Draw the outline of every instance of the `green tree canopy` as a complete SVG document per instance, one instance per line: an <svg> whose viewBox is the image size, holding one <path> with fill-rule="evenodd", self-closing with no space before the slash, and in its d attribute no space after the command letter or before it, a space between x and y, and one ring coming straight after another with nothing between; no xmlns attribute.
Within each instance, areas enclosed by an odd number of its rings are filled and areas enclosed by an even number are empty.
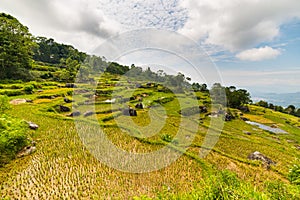
<svg viewBox="0 0 300 200"><path fill-rule="evenodd" d="M35 44L33 41L32 36L29 32L27 27L21 24L17 19L10 15L4 13L0 13L0 69L1 67L0 74L0 79L21 79L25 80L30 78L29 74L29 70L31 67L32 58L33 52L32 54L32 49Z"/></svg>

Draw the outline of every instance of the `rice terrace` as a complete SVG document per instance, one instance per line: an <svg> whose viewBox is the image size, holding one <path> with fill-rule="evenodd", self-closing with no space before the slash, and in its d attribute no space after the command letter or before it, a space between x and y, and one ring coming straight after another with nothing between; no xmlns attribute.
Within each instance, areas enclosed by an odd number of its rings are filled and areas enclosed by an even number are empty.
<svg viewBox="0 0 300 200"><path fill-rule="evenodd" d="M0 13L0 180L0 199L177 199L300 199L300 108L295 105L276 105L264 99L253 101L250 92L242 87L222 84L217 82L210 85L199 81L179 70L174 73L156 68L151 65L141 66L137 63L129 65L92 54L83 52L70 45L60 43L51 38L33 36L27 27L10 14Z"/></svg>

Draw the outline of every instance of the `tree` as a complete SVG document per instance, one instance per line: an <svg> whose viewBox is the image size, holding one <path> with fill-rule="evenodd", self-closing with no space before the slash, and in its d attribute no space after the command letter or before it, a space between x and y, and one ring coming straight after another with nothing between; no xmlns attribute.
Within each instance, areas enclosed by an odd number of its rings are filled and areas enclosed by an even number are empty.
<svg viewBox="0 0 300 200"><path fill-rule="evenodd" d="M31 67L32 57L33 53L32 50L35 45L32 35L29 33L28 28L20 23L17 19L10 15L4 13L0 13L0 69L1 67L0 74L0 79L22 79L24 80L29 79L29 70Z"/></svg>
<svg viewBox="0 0 300 200"><path fill-rule="evenodd" d="M296 112L295 110L295 116L300 117L300 108L298 108Z"/></svg>
<svg viewBox="0 0 300 200"><path fill-rule="evenodd" d="M268 102L261 100L255 104L257 104L257 105L261 107L268 108L269 105Z"/></svg>
<svg viewBox="0 0 300 200"><path fill-rule="evenodd" d="M69 58L76 61L81 62L85 61L85 60L87 56L84 52L80 52L72 46L63 44L60 44L54 41L54 39L50 38L50 39L43 37L37 37L36 36L35 41L37 44L36 48L34 48L34 57L33 55L34 60L53 64L59 64L64 60L68 59Z"/></svg>
<svg viewBox="0 0 300 200"><path fill-rule="evenodd" d="M284 112L289 113L287 114L292 114L292 116L295 112L295 108L296 109L294 105L289 105L285 110L284 108Z"/></svg>
<svg viewBox="0 0 300 200"><path fill-rule="evenodd" d="M226 93L228 104L229 107L234 108L238 108L243 105L251 102L250 95L248 91L243 89L236 90L236 87L232 86L226 88Z"/></svg>
<svg viewBox="0 0 300 200"><path fill-rule="evenodd" d="M222 104L220 105L226 106L226 94L225 87L224 87L219 83L214 83L210 91L210 94L212 99L215 104Z"/></svg>

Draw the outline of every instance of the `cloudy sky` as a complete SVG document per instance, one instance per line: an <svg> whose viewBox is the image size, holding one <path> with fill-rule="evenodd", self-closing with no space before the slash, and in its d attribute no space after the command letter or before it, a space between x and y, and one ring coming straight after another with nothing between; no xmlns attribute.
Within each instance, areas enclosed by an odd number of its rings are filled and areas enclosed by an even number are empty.
<svg viewBox="0 0 300 200"><path fill-rule="evenodd" d="M300 0L162 0L137 1L121 0L2 0L0 4L0 11L8 13L16 17L29 28L33 35L50 37L59 42L70 44L82 51L93 53L98 53L99 46L106 44L109 38L118 38L114 50L123 49L118 56L118 61L127 64L167 66L172 70L185 72L196 81L201 76L195 76L189 65L199 68L202 78L213 79L211 73L217 73L224 85L235 85L249 90L253 92L293 92L300 91ZM146 49L147 45L156 49ZM209 70L203 66L216 69ZM111 58L109 54L104 56ZM209 60L212 64L206 64ZM217 77L215 81L220 81Z"/></svg>

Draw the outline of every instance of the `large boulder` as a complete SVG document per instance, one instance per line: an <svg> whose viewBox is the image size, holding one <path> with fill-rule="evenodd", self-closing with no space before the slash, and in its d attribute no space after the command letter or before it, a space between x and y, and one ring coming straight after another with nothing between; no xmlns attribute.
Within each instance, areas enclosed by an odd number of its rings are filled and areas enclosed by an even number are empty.
<svg viewBox="0 0 300 200"><path fill-rule="evenodd" d="M77 86L73 83L66 83L65 86L67 88L77 88Z"/></svg>
<svg viewBox="0 0 300 200"><path fill-rule="evenodd" d="M96 113L93 111L88 111L84 113L84 117L86 117L94 115Z"/></svg>
<svg viewBox="0 0 300 200"><path fill-rule="evenodd" d="M135 105L135 108L139 109L143 109L143 104L141 103L139 103Z"/></svg>
<svg viewBox="0 0 300 200"><path fill-rule="evenodd" d="M66 97L64 97L64 101L65 103L69 103L74 102Z"/></svg>
<svg viewBox="0 0 300 200"><path fill-rule="evenodd" d="M233 118L233 116L229 113L226 112L224 116L224 120L227 121L231 121Z"/></svg>
<svg viewBox="0 0 300 200"><path fill-rule="evenodd" d="M11 100L10 103L10 104L15 105L26 103L28 101L25 99L13 99L15 100Z"/></svg>
<svg viewBox="0 0 300 200"><path fill-rule="evenodd" d="M123 110L123 115L130 116L137 116L137 114L136 110L130 107L128 108Z"/></svg>
<svg viewBox="0 0 300 200"><path fill-rule="evenodd" d="M28 146L26 147L22 150L22 151L18 153L17 157L22 157L27 156L35 152L36 151L36 147L34 146Z"/></svg>
<svg viewBox="0 0 300 200"><path fill-rule="evenodd" d="M71 110L69 107L61 105L59 105L61 113L62 112L70 112Z"/></svg>
<svg viewBox="0 0 300 200"><path fill-rule="evenodd" d="M250 110L248 106L239 106L238 109L243 112L246 113L246 112L250 112Z"/></svg>
<svg viewBox="0 0 300 200"><path fill-rule="evenodd" d="M257 151L254 152L248 155L248 159L251 160L259 160L263 162L263 163L267 165L268 169L270 166L271 165L275 165L276 163L269 158L263 154Z"/></svg>
<svg viewBox="0 0 300 200"><path fill-rule="evenodd" d="M66 116L72 117L76 117L81 115L82 114L78 111L75 111L70 114Z"/></svg>
<svg viewBox="0 0 300 200"><path fill-rule="evenodd" d="M199 106L200 112L201 113L207 113L208 111L206 106Z"/></svg>

